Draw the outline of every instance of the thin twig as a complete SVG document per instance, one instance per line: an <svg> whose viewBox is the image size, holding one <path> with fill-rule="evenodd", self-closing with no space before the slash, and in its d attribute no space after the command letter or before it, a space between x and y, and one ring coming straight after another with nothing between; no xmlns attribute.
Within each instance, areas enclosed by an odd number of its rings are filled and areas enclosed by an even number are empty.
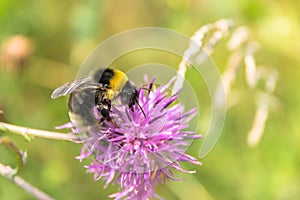
<svg viewBox="0 0 300 200"><path fill-rule="evenodd" d="M246 27L238 27L234 32L232 36L227 45L229 51L231 51L231 55L229 59L228 66L227 70L222 74L222 79L223 83L226 93L226 97L230 96L231 86L236 78L239 67L242 67L241 62L242 58L244 60L245 76L246 82L251 89L258 89L257 85L258 81L265 81L265 90L267 95L258 95L258 103L256 112L251 130L248 132L247 141L248 145L253 147L258 144L264 132L269 113L270 103L269 99L273 97L273 93L275 89L278 77L278 72L273 69L261 67L257 67L256 62L254 55L259 47L258 43L250 40L249 31Z"/></svg>
<svg viewBox="0 0 300 200"><path fill-rule="evenodd" d="M26 181L22 178L18 176L14 176L11 174L14 174L15 170L8 166L6 166L0 163L0 175L1 175L15 184L33 196L37 199L42 200L54 200L54 199L43 192Z"/></svg>
<svg viewBox="0 0 300 200"><path fill-rule="evenodd" d="M238 27L233 33L231 37L227 43L227 47L228 49L231 53L228 58L225 71L222 74L222 82L223 86L226 96L226 98L229 98L231 91L231 87L234 83L238 72L238 69L242 66L241 63L245 55L244 51L241 47L249 40L249 32L248 28L244 27ZM227 110L228 109L232 106L227 106Z"/></svg>
<svg viewBox="0 0 300 200"><path fill-rule="evenodd" d="M269 111L272 107L277 106L273 104L275 104L276 99L273 94L274 91L276 87L276 85L278 78L278 70L262 67L258 67L257 74L257 76L256 74L258 80L265 80L265 93L259 93L258 97L257 98L258 102L257 109L254 119L253 124L251 129L248 133L247 140L248 145L252 147L255 147L259 142L264 132L267 120L269 115Z"/></svg>
<svg viewBox="0 0 300 200"><path fill-rule="evenodd" d="M226 19L220 19L214 23L212 27L212 31L213 31L211 36L205 45L203 45L203 50L205 51L200 51L196 59L197 64L201 64L202 63L213 53L215 49L214 49L218 42L220 42L229 32L233 26L233 21Z"/></svg>
<svg viewBox="0 0 300 200"><path fill-rule="evenodd" d="M266 104L267 105L262 105L258 106L254 119L252 127L248 134L247 138L247 142L249 146L253 147L257 145L259 142L264 132L266 123L268 116L268 105Z"/></svg>
<svg viewBox="0 0 300 200"><path fill-rule="evenodd" d="M18 164L16 168L16 172L20 172L18 171L20 170L24 167L26 160L27 156L26 152L19 150L19 149L9 138L3 137L4 138L0 138L0 144L3 145L8 148L14 152L17 158Z"/></svg>
<svg viewBox="0 0 300 200"><path fill-rule="evenodd" d="M243 54L241 51L237 50L233 52L230 55L226 65L226 70L222 73L221 78L222 76L222 82L226 97L227 99L229 95L231 90L231 87L233 84L237 75L238 68L242 65L240 65L243 55Z"/></svg>
<svg viewBox="0 0 300 200"><path fill-rule="evenodd" d="M249 44L247 44L246 49L244 60L245 66L245 73L246 81L249 87L252 88L256 87L258 79L257 78L257 71L256 61L254 55L257 50L258 50L259 44L256 42L249 42Z"/></svg>
<svg viewBox="0 0 300 200"><path fill-rule="evenodd" d="M177 73L176 80L173 87L173 93L176 93L183 85L185 74L187 70L190 66L192 58L196 56L197 65L199 65L208 58L209 55L213 52L214 48L219 41L227 34L232 26L232 21L223 19L217 21L213 24L207 24L203 26L198 30L194 34L191 38L190 41L189 47L185 50L184 55L178 67ZM209 38L208 42L204 44L204 40L211 31L213 35Z"/></svg>
<svg viewBox="0 0 300 200"><path fill-rule="evenodd" d="M46 130L33 129L25 127L14 125L2 122L0 122L0 131L4 131L16 134L21 135L25 137L29 137L31 136L36 137L40 137L50 139L58 140L73 141L77 139L79 139L75 136L70 134L61 133L57 132L45 131Z"/></svg>

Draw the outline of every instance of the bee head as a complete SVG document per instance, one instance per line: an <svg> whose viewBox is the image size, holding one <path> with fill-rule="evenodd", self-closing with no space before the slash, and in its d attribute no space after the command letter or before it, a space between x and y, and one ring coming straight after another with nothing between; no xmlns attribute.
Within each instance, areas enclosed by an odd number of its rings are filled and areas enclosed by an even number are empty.
<svg viewBox="0 0 300 200"><path fill-rule="evenodd" d="M139 104L138 99L138 92L135 86L129 81L127 81L123 89L120 94L121 98L121 100L122 104L127 105L131 110L135 104L140 108L144 116L146 117L146 116L142 108Z"/></svg>
<svg viewBox="0 0 300 200"><path fill-rule="evenodd" d="M127 81L122 91L121 92L120 97L121 95L121 100L122 104L127 105L130 107L128 108L132 108L135 103L137 103L137 101L138 93L136 87L129 81Z"/></svg>

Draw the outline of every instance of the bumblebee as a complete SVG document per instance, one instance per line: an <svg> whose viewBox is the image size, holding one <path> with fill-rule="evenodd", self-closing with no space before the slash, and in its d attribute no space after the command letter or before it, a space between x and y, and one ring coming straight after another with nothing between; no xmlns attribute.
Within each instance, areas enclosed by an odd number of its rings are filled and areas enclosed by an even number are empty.
<svg viewBox="0 0 300 200"><path fill-rule="evenodd" d="M140 107L138 103L138 92L135 85L130 81L125 73L119 70L108 68L100 68L94 72L91 76L84 78L79 79L72 82L66 83L60 87L54 90L51 96L53 99L70 94L68 102L69 114L71 121L78 125L79 121L81 126L95 125L97 121L95 117L94 111L95 107L101 114L102 116L100 122L106 121L112 121L110 114L112 100L119 96L122 104L127 105L131 110L136 103ZM144 111L141 109L144 115L145 115Z"/></svg>

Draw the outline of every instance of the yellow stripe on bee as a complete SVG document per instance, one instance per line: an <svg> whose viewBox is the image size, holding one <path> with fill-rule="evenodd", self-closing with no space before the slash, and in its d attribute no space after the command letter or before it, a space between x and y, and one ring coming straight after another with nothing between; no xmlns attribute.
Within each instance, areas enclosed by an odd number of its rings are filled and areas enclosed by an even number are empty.
<svg viewBox="0 0 300 200"><path fill-rule="evenodd" d="M118 94L116 93L118 92L111 89L108 89L105 94L104 97L106 99L110 99L111 100L115 98Z"/></svg>
<svg viewBox="0 0 300 200"><path fill-rule="evenodd" d="M123 72L119 70L114 70L114 75L110 81L110 86L114 92L115 93L114 96L117 96L121 91L125 85L128 80L127 75Z"/></svg>

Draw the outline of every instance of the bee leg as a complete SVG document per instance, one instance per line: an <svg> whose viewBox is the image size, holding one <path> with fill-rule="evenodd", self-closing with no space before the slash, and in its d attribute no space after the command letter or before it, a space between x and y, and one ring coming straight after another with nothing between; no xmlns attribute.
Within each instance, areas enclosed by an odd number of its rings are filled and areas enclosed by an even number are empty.
<svg viewBox="0 0 300 200"><path fill-rule="evenodd" d="M104 109L101 110L102 118L100 119L100 123L104 122L102 121L107 121L111 123L116 126L118 125L112 120L112 119L109 115L109 111Z"/></svg>
<svg viewBox="0 0 300 200"><path fill-rule="evenodd" d="M103 108L103 109L100 110L100 112L102 116L101 121L108 120L106 121L111 121L112 120L109 114L110 110L108 109Z"/></svg>
<svg viewBox="0 0 300 200"><path fill-rule="evenodd" d="M117 124L112 120L112 118L110 116L111 104L110 100L103 100L102 102L97 105L97 109L98 109L102 116L102 117L99 122L100 123L101 123L106 120L106 121L110 122L115 125Z"/></svg>

